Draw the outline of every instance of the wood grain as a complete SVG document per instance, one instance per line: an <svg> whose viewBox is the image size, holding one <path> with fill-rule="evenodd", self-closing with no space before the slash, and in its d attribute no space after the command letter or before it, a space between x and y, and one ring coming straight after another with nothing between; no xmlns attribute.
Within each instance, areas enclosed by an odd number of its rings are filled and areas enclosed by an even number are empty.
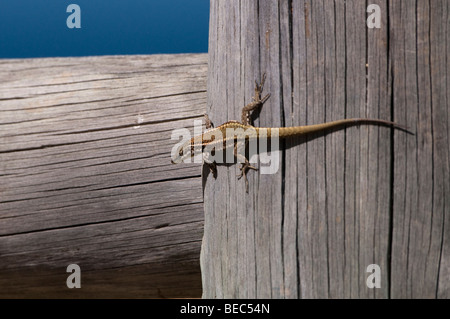
<svg viewBox="0 0 450 319"><path fill-rule="evenodd" d="M206 93L207 55L117 56L12 60L0 60L0 284L2 297L199 297L201 293L199 257L203 226L203 204L200 166L196 164L176 165L170 164L170 151L175 142L170 140L174 128L193 128L193 119L201 119L205 111ZM82 270L82 289L71 290L66 287L66 266L77 263Z"/></svg>
<svg viewBox="0 0 450 319"><path fill-rule="evenodd" d="M208 87L208 113L214 124L239 119L241 108L251 100L255 80L267 72L266 91L272 94L259 115L255 126L291 126L313 124L344 118L365 117L392 120L409 127L414 135L377 126L354 127L282 142L279 153L281 166L275 175L249 172L250 193L246 195L243 182L236 180L238 166L219 166L217 179L205 178L205 232L201 256L203 296L209 298L426 298L448 297L450 289L449 224L450 174L448 60L450 38L447 1L371 1L381 7L382 29L367 29L367 3L359 1L304 0L300 1L212 1L211 5ZM365 283L369 275L366 270L370 264L379 264L381 271L381 289L369 289Z"/></svg>
<svg viewBox="0 0 450 319"><path fill-rule="evenodd" d="M450 298L449 216L450 208L450 149L449 145L450 129L450 105L448 79L450 71L450 67L447 57L450 52L450 25L448 19L450 12L448 1L418 1L415 7L410 5L408 1L400 1L390 4L390 10L393 14L392 47L394 80L393 85L393 101L396 106L394 114L396 119L405 123L417 132L415 139L407 139L399 134L395 134L395 143L398 152L394 162L394 192L393 205L398 214L394 215L393 226L392 269L392 278L395 284L392 288L392 297L425 298Z"/></svg>

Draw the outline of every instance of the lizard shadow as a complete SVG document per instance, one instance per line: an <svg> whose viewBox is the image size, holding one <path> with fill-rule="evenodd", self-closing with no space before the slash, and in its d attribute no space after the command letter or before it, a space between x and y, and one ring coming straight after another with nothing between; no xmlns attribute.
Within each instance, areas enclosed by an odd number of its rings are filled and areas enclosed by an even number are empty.
<svg viewBox="0 0 450 319"><path fill-rule="evenodd" d="M297 137L291 137L280 139L277 148L273 149L270 140L267 143L266 149L270 152L276 151L280 151L296 147L307 142L323 137L335 131L343 130L343 128L334 128L327 131L308 134L308 135ZM209 167L206 163L203 163L202 168L202 185L203 195L205 189L206 183L209 175L213 175ZM225 159L220 163L216 163L216 166L225 167L231 167L235 165L240 165L240 164L235 157L232 163L226 161ZM246 151L246 158L251 159L255 154L261 154L260 150L260 146L258 142L257 150L256 152L250 153L248 149ZM213 176L215 180L217 176ZM261 153L267 153L266 151Z"/></svg>

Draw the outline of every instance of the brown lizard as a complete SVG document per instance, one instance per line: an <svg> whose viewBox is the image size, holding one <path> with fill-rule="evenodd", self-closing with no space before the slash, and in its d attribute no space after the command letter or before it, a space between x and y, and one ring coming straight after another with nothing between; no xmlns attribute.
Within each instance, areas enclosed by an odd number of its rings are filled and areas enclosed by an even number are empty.
<svg viewBox="0 0 450 319"><path fill-rule="evenodd" d="M229 121L213 129L209 118L205 115L207 131L200 135L194 137L179 146L171 163L179 163L186 159L195 155L197 151L203 151L204 159L209 166L214 177L216 177L217 172L216 167L216 160L209 160L209 154L220 151L233 149L233 156L243 165L240 167L241 173L238 178L244 177L247 193L248 191L248 180L246 175L249 169L258 170L258 169L250 165L245 152L248 148L249 141L260 139L268 139L273 136L281 138L296 137L311 133L323 131L338 127L359 124L372 124L390 126L401 130L408 131L405 127L401 126L396 123L384 120L363 118L344 119L335 121L312 125L292 127L268 128L255 127L251 125L251 121L250 116L251 112L261 108L270 96L268 93L263 99L261 96L266 76L264 74L260 84L256 82L255 91L252 101L242 109L242 113L241 122L235 121ZM232 134L227 134L231 130Z"/></svg>

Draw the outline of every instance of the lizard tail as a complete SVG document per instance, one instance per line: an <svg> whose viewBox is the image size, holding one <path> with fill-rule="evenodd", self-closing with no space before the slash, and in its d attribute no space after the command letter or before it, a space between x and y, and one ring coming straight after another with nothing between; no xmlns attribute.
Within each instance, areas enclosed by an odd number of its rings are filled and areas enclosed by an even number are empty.
<svg viewBox="0 0 450 319"><path fill-rule="evenodd" d="M353 119L346 119L329 122L320 124L303 126L291 127L284 127L278 128L278 135L280 138L300 136L305 134L317 132L324 131L345 126L358 125L362 124L377 125L390 126L400 130L405 131L412 134L407 128L396 123L388 121L376 119L369 119L355 118ZM260 133L261 136L263 132L269 137L273 135L277 134L274 128L256 128Z"/></svg>

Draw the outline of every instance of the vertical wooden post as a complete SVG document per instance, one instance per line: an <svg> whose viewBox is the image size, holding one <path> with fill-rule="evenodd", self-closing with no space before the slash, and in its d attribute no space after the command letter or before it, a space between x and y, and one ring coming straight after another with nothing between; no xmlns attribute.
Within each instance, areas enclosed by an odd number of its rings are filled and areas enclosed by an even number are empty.
<svg viewBox="0 0 450 319"><path fill-rule="evenodd" d="M450 51L450 5L448 1L417 1L413 4L406 0L390 2L391 17L392 69L394 75L393 92L394 113L397 121L404 122L416 132L415 138L410 138L396 133L394 143L397 147L394 165L393 194L392 275L391 290L393 298L450 298L450 292L450 151L450 88L449 84L450 62L448 58Z"/></svg>
<svg viewBox="0 0 450 319"><path fill-rule="evenodd" d="M440 297L449 295L450 263L448 238L450 185L449 180L449 89L446 85L449 71L447 56L450 46L447 1L397 1L375 0L370 2L380 7L381 29L369 29L366 24L368 3L356 0L244 1L223 1L211 0L208 94L208 114L216 125L240 118L241 108L251 100L255 81L267 72L265 91L272 93L254 126L274 127L314 124L344 118L363 117L391 119L408 126L416 135L375 126L354 127L280 142L280 166L276 174L266 175L253 171L249 173L250 192L246 195L244 181L237 181L238 166L219 166L217 179L204 175L205 230L201 259L204 298L339 298ZM381 288L367 287L367 267L373 264L380 266Z"/></svg>

